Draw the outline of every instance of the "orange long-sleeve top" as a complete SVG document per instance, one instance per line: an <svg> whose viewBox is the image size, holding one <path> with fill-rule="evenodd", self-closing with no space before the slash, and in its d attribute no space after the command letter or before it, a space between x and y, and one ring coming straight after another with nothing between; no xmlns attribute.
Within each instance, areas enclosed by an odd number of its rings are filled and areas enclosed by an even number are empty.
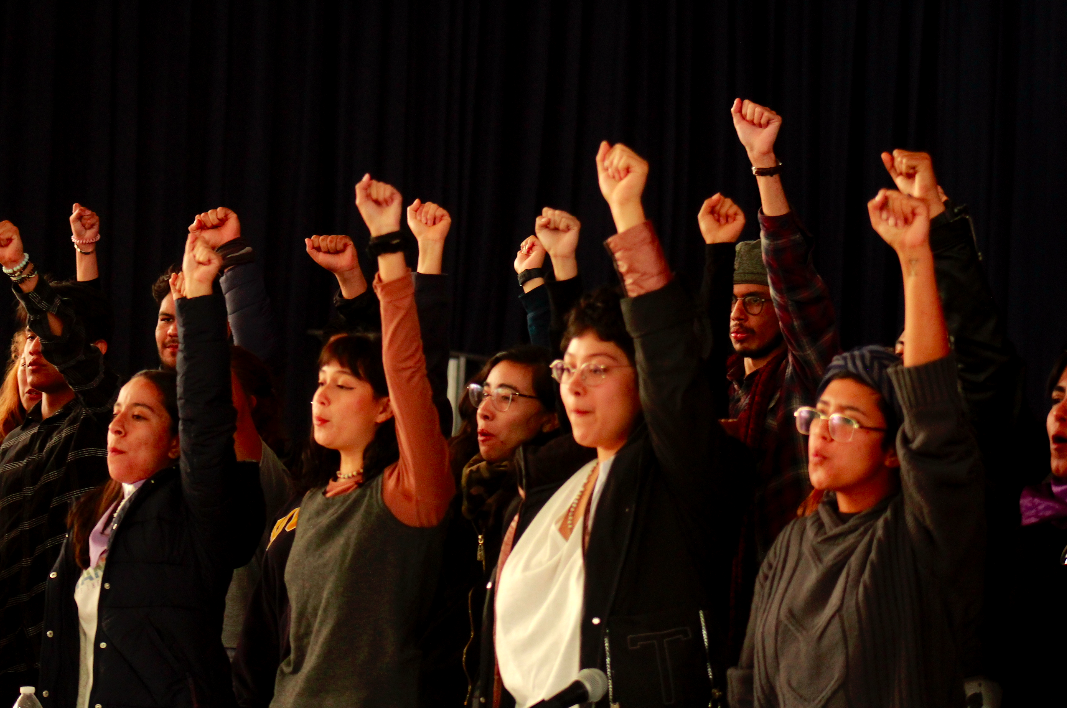
<svg viewBox="0 0 1067 708"><path fill-rule="evenodd" d="M381 309L383 362L395 423L400 459L383 472L382 494L384 503L399 521L411 527L433 527L444 519L455 491L455 485L450 469L447 442L441 432L428 378L414 296L414 283L409 275L384 283L378 274L373 284ZM325 496L332 497L352 491L362 483L361 475L350 479L330 481Z"/></svg>

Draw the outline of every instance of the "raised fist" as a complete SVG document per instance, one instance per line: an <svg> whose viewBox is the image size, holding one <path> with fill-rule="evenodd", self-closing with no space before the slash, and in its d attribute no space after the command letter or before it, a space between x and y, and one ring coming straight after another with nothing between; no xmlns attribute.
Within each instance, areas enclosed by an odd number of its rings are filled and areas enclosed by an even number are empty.
<svg viewBox="0 0 1067 708"><path fill-rule="evenodd" d="M372 237L392 233L398 231L400 227L400 218L402 207L402 198L400 192L390 185L383 182L372 180L368 172L355 187L356 205Z"/></svg>
<svg viewBox="0 0 1067 708"><path fill-rule="evenodd" d="M867 205L872 227L899 255L917 249L929 249L929 231L930 221L926 204L921 200L904 194L898 191L882 189Z"/></svg>
<svg viewBox="0 0 1067 708"><path fill-rule="evenodd" d="M740 141L745 148L752 165L756 167L773 167L777 165L777 160L774 154L774 144L782 122L781 117L770 109L750 101L736 98L731 110L734 126Z"/></svg>
<svg viewBox="0 0 1067 708"><path fill-rule="evenodd" d="M9 268L14 268L20 264L24 255L23 244L21 240L19 229L9 221L5 220L0 223L0 265Z"/></svg>
<svg viewBox="0 0 1067 708"><path fill-rule="evenodd" d="M538 239L548 253L553 259L566 258L573 258L578 244L581 225L578 219L565 211L545 207L541 215L535 219L535 233Z"/></svg>
<svg viewBox="0 0 1067 708"><path fill-rule="evenodd" d="M189 233L198 232L201 239L211 248L217 249L224 244L235 239L240 236L240 223L236 213L226 207L219 207L196 216L189 228Z"/></svg>
<svg viewBox="0 0 1067 708"><path fill-rule="evenodd" d="M90 243L78 247L82 250L95 251L95 243L99 235L99 218L96 213L87 208L75 202L69 219L73 237L80 242L89 241Z"/></svg>
<svg viewBox="0 0 1067 708"><path fill-rule="evenodd" d="M170 292L173 300L177 301L185 297L185 286L184 275L182 271L181 271L170 274L169 283Z"/></svg>
<svg viewBox="0 0 1067 708"><path fill-rule="evenodd" d="M443 244L450 229L451 221L449 213L443 208L431 202L423 203L417 198L407 209L407 224L421 246L426 242Z"/></svg>
<svg viewBox="0 0 1067 708"><path fill-rule="evenodd" d="M705 200L698 214L698 223L701 234L707 244L724 243L733 243L737 241L745 224L745 217L743 212L731 199L723 197L719 192Z"/></svg>
<svg viewBox="0 0 1067 708"><path fill-rule="evenodd" d="M186 297L192 298L212 294L212 284L222 265L222 256L215 251L197 232L193 231L189 233L184 254L182 271L184 278L184 291Z"/></svg>
<svg viewBox="0 0 1067 708"><path fill-rule="evenodd" d="M514 267L516 274L521 273L526 270L542 267L546 256L546 250L536 236L530 236L521 243L514 262Z"/></svg>
<svg viewBox="0 0 1067 708"><path fill-rule="evenodd" d="M906 151L898 149L891 154L884 151L881 155L883 163L901 193L920 199L926 204L931 219L944 211L943 201L932 163L931 156L927 153Z"/></svg>
<svg viewBox="0 0 1067 708"><path fill-rule="evenodd" d="M354 244L347 235L317 235L305 240L307 252L314 262L330 272L335 274L348 272L359 268L358 255Z"/></svg>
<svg viewBox="0 0 1067 708"><path fill-rule="evenodd" d="M620 143L612 146L604 140L600 145L596 158L599 185L603 196L613 210L621 206L640 201L647 179L649 168L648 162L639 156L631 149Z"/></svg>

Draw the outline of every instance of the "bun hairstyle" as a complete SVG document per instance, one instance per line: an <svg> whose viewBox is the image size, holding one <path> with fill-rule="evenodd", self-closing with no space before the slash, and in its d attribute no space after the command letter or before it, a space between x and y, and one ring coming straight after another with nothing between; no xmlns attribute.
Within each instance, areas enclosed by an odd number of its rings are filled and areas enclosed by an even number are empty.
<svg viewBox="0 0 1067 708"><path fill-rule="evenodd" d="M382 359L381 337L377 334L360 333L338 335L328 340L321 351L318 361L318 367L334 362L348 369L358 378L370 384L375 396L380 399L389 395ZM313 488L325 486L340 468L340 452L320 446L314 439L313 433L306 444L300 461L291 475L294 486L294 495L302 495ZM390 418L379 425L373 440L364 452L363 478L365 482L374 478L399 459L394 419Z"/></svg>
<svg viewBox="0 0 1067 708"><path fill-rule="evenodd" d="M621 308L622 293L619 286L604 286L583 296L567 316L567 324L561 343L561 350L565 353L571 340L592 331L600 340L617 345L626 355L631 365L635 363L635 348L633 340L626 327Z"/></svg>
<svg viewBox="0 0 1067 708"><path fill-rule="evenodd" d="M67 517L67 522L77 565L83 570L89 567L89 535L102 515L122 497L122 483L110 478L108 481L84 494L76 501ZM179 415L177 403L177 377L176 372L154 369L140 371L129 379L143 378L150 382L158 393L160 400L170 419L169 431L173 435L177 435L179 430Z"/></svg>

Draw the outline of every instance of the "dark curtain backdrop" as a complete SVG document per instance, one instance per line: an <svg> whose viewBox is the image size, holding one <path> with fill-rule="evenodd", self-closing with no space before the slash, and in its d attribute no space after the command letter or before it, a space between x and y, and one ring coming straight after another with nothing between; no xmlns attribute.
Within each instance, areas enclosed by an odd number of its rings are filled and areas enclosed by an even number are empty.
<svg viewBox="0 0 1067 708"><path fill-rule="evenodd" d="M0 217L15 221L41 270L72 276L74 261L66 218L75 200L101 213L103 278L114 302L117 328L108 357L126 373L155 363L150 282L178 257L193 214L222 204L236 210L263 263L284 343L288 398L300 421L313 385L316 341L306 333L326 321L333 281L304 254L303 238L314 233L350 233L361 246L368 238L353 203L353 183L365 172L397 185L405 196L443 203L454 217L445 263L454 287L453 349L485 355L526 336L511 261L542 205L568 209L583 221L580 264L588 286L612 275L599 241L614 231L596 183L593 157L600 139L627 142L652 163L645 204L681 277L695 283L703 257L695 216L702 199L719 190L736 198L749 216L748 238L756 237L757 192L727 110L735 95L766 103L785 116L778 147L792 204L819 240L816 262L834 292L844 344L893 341L901 318L899 265L866 222L865 201L889 182L877 154L893 147L930 150L945 192L971 208L989 276L1014 340L1030 363L1030 395L1036 403L1046 370L1067 337L1061 310L1066 294L1067 235L1058 214L1067 186L1064 117L1067 113L1067 4L1061 2L724 0L716 2L390 2L269 2L6 2L0 21Z"/></svg>

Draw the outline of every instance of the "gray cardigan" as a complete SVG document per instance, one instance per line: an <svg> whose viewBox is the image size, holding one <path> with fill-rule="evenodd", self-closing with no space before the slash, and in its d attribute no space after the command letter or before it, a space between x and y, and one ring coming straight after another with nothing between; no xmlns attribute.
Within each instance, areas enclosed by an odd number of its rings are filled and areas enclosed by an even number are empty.
<svg viewBox="0 0 1067 708"><path fill-rule="evenodd" d="M901 465L901 491L864 512L843 521L832 495L813 515L792 522L777 539L761 567L740 665L729 672L729 697L732 708L751 706L902 706L963 706L964 698L957 639L975 623L980 605L984 538L982 471L979 454L958 393L955 360L952 356L922 366L889 370L905 413L896 443Z"/></svg>

